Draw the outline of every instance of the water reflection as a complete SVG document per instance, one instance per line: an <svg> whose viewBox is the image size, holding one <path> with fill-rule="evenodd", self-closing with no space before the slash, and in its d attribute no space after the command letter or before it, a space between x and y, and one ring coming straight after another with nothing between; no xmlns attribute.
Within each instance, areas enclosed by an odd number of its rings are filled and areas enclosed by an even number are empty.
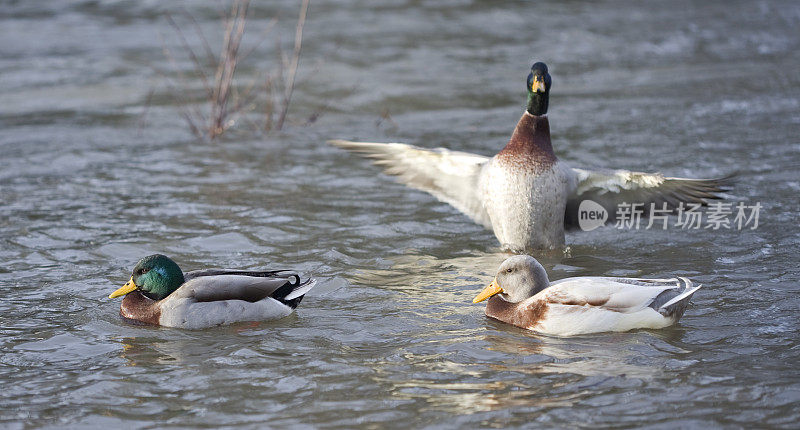
<svg viewBox="0 0 800 430"><path fill-rule="evenodd" d="M655 341L649 334L614 334L596 337L561 339L529 333L514 328L496 327L501 324L492 322L486 325L492 333L476 336L470 342L459 344L459 349L471 351L467 356L455 353L425 354L405 353L402 361L389 361L376 365L377 381L388 385L393 398L423 400L429 409L463 413L498 410L520 406L553 407L569 406L578 400L621 387L639 386L647 381L664 377L664 361L669 358L665 355L649 359L642 359L641 351L636 348L643 341ZM473 348L483 348L484 352L478 351Z"/></svg>
<svg viewBox="0 0 800 430"><path fill-rule="evenodd" d="M153 363L162 364L179 363L186 362L186 358L191 355L191 343L184 341L167 341L157 340L149 338L125 337L118 341L122 348L117 355L126 361L126 366L137 366L141 365L148 366Z"/></svg>
<svg viewBox="0 0 800 430"><path fill-rule="evenodd" d="M256 348L258 339L269 333L271 326L282 327L295 322L297 318L290 316L277 321L265 322L261 321L245 322L202 330L191 331L187 330L177 330L146 325L119 317L119 324L134 327L143 334L136 336L125 336L113 339L122 348L117 351L117 356L125 360L125 366L145 366L170 364L180 366L200 364L207 362L208 357L215 357L220 350L230 350L230 355L223 357L218 357L213 360L219 364L236 365L238 359L250 356L262 356L262 352L253 352L251 348Z"/></svg>
<svg viewBox="0 0 800 430"><path fill-rule="evenodd" d="M518 333L523 329L515 330L508 329L509 335L494 334L484 337L490 344L489 349L512 355L537 355L538 358L525 357L520 363L491 365L493 369L499 371L511 371L534 375L541 374L571 374L585 377L608 376L649 379L659 376L664 368L651 362L642 362L640 352L630 348L631 343L636 344L641 339L631 333L613 333L582 337L559 338L536 334ZM492 322L492 326L502 324L498 322Z"/></svg>

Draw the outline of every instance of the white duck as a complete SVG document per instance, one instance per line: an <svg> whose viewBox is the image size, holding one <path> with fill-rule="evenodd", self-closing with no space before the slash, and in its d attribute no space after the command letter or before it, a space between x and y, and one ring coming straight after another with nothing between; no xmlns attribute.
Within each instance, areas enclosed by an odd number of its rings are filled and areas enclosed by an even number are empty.
<svg viewBox="0 0 800 430"><path fill-rule="evenodd" d="M617 205L622 202L641 203L648 209L653 202L660 210L664 202L674 209L680 202L705 204L705 199L718 198L714 193L721 191L726 179L689 179L665 177L659 173L652 174L622 170L596 171L572 168L556 157L552 147L547 113L551 78L545 63L537 62L532 66L527 83L528 98L527 109L518 123L508 143L498 154L491 158L470 153L451 151L443 148L427 149L400 143L377 143L330 140L331 144L376 160L375 164L381 166L387 174L394 175L407 185L430 193L440 200L450 204L486 228L492 229L503 247L515 252L563 246L565 226L578 226L578 206L584 200L592 200L603 206L608 214L607 222L614 222Z"/></svg>
<svg viewBox="0 0 800 430"><path fill-rule="evenodd" d="M693 283L686 278L654 279L604 277L582 277L568 278L550 283L544 268L534 258L527 255L515 255L505 260L499 268L494 280L475 297L473 304L488 299L485 314L490 317L523 328L546 334L564 336L604 332L618 332L636 329L654 329L666 327L676 323L682 316L691 297L701 286L693 287Z"/></svg>

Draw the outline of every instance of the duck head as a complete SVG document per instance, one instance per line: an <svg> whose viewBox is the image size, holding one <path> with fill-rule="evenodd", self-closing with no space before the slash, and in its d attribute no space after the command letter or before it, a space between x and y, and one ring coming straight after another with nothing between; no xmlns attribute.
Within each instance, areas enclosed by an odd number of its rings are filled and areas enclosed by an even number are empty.
<svg viewBox="0 0 800 430"><path fill-rule="evenodd" d="M537 62L532 65L530 74L528 75L527 82L528 99L527 108L527 112L532 115L541 116L547 113L549 98L549 92L552 81L546 64L542 62Z"/></svg>
<svg viewBox="0 0 800 430"><path fill-rule="evenodd" d="M141 259L136 265L129 280L126 284L109 295L109 299L125 295L138 289L145 296L154 300L160 300L166 297L181 286L185 282L183 272L176 263L168 257L160 254L154 254Z"/></svg>
<svg viewBox="0 0 800 430"><path fill-rule="evenodd" d="M537 260L527 255L516 255L507 259L501 264L495 277L491 284L485 288L473 299L473 303L477 303L487 299L497 294L506 301L514 303L524 301L549 286L549 280L545 270Z"/></svg>

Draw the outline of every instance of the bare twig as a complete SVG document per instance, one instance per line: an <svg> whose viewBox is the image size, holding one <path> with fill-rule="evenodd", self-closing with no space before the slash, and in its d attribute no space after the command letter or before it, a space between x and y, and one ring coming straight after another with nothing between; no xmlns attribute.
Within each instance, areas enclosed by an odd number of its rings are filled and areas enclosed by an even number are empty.
<svg viewBox="0 0 800 430"><path fill-rule="evenodd" d="M274 102L274 95L273 80L271 76L267 76L265 83L266 102L265 109L264 129L267 131L271 130L273 126Z"/></svg>
<svg viewBox="0 0 800 430"><path fill-rule="evenodd" d="M162 36L162 47L164 55L172 65L172 66L177 72L178 77L180 81L185 82L185 77L178 66L174 56L164 42ZM168 86L172 88L174 93L179 100L184 109L187 110L191 109L191 104L187 103L185 99L181 95L181 91L177 90L177 87L166 73L161 73L157 70L155 70L164 76L167 81ZM183 116L189 121L190 128L197 129L198 127L191 114L183 112ZM197 122L204 123L205 119L203 114L195 108L194 117L198 118Z"/></svg>
<svg viewBox="0 0 800 430"><path fill-rule="evenodd" d="M275 44L276 55L280 61L278 61L275 84L272 89L273 97L275 93L281 94L285 93L284 89L285 85L284 71L288 64L288 60L282 48L282 43L278 37ZM271 103L270 118L269 120L270 126L269 130L272 130L274 126L273 120L274 110L274 102Z"/></svg>
<svg viewBox="0 0 800 430"><path fill-rule="evenodd" d="M384 108L381 113L379 118L376 122L376 127L380 127L384 120L390 123L390 124L393 128L397 128L398 126L397 122L395 122L389 112L388 108Z"/></svg>
<svg viewBox="0 0 800 430"><path fill-rule="evenodd" d="M180 39L182 46L189 55L195 66L195 69L202 81L203 85L209 96L211 95L212 90L205 73L204 68L191 46L186 39L184 34L180 27L175 22L170 13L166 13L166 18L171 26L174 28Z"/></svg>
<svg viewBox="0 0 800 430"><path fill-rule="evenodd" d="M215 85L212 97L212 110L209 137L213 140L225 131L228 126L227 117L229 113L227 109L233 83L233 79L238 61L238 51L244 31L249 0L236 0L232 6L231 15L227 18L225 36L219 62L215 76Z"/></svg>
<svg viewBox="0 0 800 430"><path fill-rule="evenodd" d="M281 130L288 112L294 87L294 83L299 61L302 45L303 30L306 18L310 0L302 0L299 17L297 22L294 43L294 48L292 56L292 61L289 68L289 74L287 80L283 102L282 110L276 126L277 130Z"/></svg>
<svg viewBox="0 0 800 430"><path fill-rule="evenodd" d="M187 111L183 110L181 114L187 122L191 130L196 137L201 139L205 137L200 129L195 123L191 115Z"/></svg>
<svg viewBox="0 0 800 430"><path fill-rule="evenodd" d="M168 76L161 74L166 79L168 87L170 88L180 104L183 108L181 111L181 116L184 117L193 133L202 139L203 135L200 131L199 123L201 124L205 122L204 115L197 108L194 104L188 102L181 94L181 92Z"/></svg>
<svg viewBox="0 0 800 430"><path fill-rule="evenodd" d="M206 60L209 64L216 64L217 59L212 50L208 41L199 24L192 14L188 13L184 8L184 14L190 21L195 29L196 34L200 39L205 52Z"/></svg>
<svg viewBox="0 0 800 430"><path fill-rule="evenodd" d="M296 81L296 85L301 85L315 78L318 73L322 70L322 66L324 65L324 61L318 59L314 64L310 71L304 74L306 76L299 77Z"/></svg>
<svg viewBox="0 0 800 430"><path fill-rule="evenodd" d="M275 27L277 20L271 18L256 44L245 49L242 45L249 9L250 0L231 0L230 9L220 12L224 28L222 44L218 54L214 54L197 20L184 10L186 16L200 40L200 48L193 48L186 36L185 28L181 28L172 15L167 15L167 20L176 33L182 49L193 64L194 70L185 73L170 50L162 40L164 54L173 70L163 74L166 78L168 86L182 107L181 115L186 121L193 134L204 140L213 141L233 125L240 121L264 132L281 129L288 121L288 115L295 87L303 81L297 76L302 48L303 32L311 0L301 0L299 14L295 29L294 44L289 56L282 46L279 37L275 37L275 70L256 73L247 85L237 82L236 74L244 59L260 47L267 34ZM199 76L207 100L205 106L185 99L188 82L187 74L193 79ZM263 108L263 127L258 127L247 113ZM314 111L306 124L314 122L329 106L323 106ZM173 77L182 85L180 90L172 81Z"/></svg>
<svg viewBox="0 0 800 430"><path fill-rule="evenodd" d="M151 88L148 93L145 100L145 105L143 111L140 116L138 122L138 136L142 136L142 131L145 127L148 113L151 106L153 96L155 93L155 88Z"/></svg>
<svg viewBox="0 0 800 430"><path fill-rule="evenodd" d="M274 28L278 21L277 18L272 18L267 24L265 28L262 32L257 43L245 52L241 57L242 60L247 58L257 49L261 46L262 42L266 39L266 35Z"/></svg>

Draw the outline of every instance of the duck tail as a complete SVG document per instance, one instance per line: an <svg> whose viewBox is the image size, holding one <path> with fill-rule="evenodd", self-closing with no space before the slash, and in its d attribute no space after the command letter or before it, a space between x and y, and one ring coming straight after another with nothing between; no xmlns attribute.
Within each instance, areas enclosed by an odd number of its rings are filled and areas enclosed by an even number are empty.
<svg viewBox="0 0 800 430"><path fill-rule="evenodd" d="M703 286L699 284L697 287L693 287L693 282L686 278L678 277L679 281L682 283L683 289L680 293L663 304L658 308L658 312L665 316L674 316L676 320L682 316L688 304L689 300L697 290Z"/></svg>
<svg viewBox="0 0 800 430"><path fill-rule="evenodd" d="M294 282L289 281L281 287L276 290L271 296L272 298L277 300L293 309L297 307L306 293L316 286L316 279L310 278L303 282L301 282L299 276L294 275Z"/></svg>

